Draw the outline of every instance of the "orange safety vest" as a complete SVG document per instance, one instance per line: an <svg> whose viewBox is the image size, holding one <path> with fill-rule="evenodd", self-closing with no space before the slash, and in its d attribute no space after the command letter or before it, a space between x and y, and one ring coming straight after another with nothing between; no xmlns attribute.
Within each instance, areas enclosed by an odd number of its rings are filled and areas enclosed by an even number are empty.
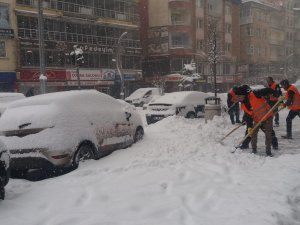
<svg viewBox="0 0 300 225"><path fill-rule="evenodd" d="M234 89L230 89L229 94L232 96L231 101L231 102L235 102L234 103L238 101L238 97L237 96L233 90Z"/></svg>
<svg viewBox="0 0 300 225"><path fill-rule="evenodd" d="M248 110L244 103L241 104L241 109L251 117L252 117L253 111Z"/></svg>
<svg viewBox="0 0 300 225"><path fill-rule="evenodd" d="M278 98L273 96L274 95L270 95L270 101L278 101ZM277 83L275 82L273 82L270 88L273 88L271 89L275 90L277 86Z"/></svg>
<svg viewBox="0 0 300 225"><path fill-rule="evenodd" d="M267 102L264 98L257 98L254 94L252 90L249 94L249 98L250 104L252 107L252 115L250 114L255 122L257 122L261 121L264 116L268 113L271 108ZM266 121L269 118L273 116L273 114L271 111L268 115L262 122Z"/></svg>
<svg viewBox="0 0 300 225"><path fill-rule="evenodd" d="M286 95L285 93L285 98L288 99L288 93L289 91L293 91L295 93L293 99L292 104L287 107L291 110L300 110L300 96L299 92L295 86L294 85L290 85L290 86L287 90Z"/></svg>

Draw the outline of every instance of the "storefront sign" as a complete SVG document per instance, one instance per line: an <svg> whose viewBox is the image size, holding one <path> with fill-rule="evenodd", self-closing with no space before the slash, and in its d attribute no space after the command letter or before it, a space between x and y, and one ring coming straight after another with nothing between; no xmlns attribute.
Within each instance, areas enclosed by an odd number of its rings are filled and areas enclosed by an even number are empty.
<svg viewBox="0 0 300 225"><path fill-rule="evenodd" d="M10 22L9 7L7 4L0 4L0 37L3 38L9 38L14 36L14 32L11 28Z"/></svg>
<svg viewBox="0 0 300 225"><path fill-rule="evenodd" d="M79 70L80 80L114 80L115 76L115 72L116 71L107 69L91 70L81 69ZM77 72L74 68L73 70L67 70L67 76L68 80L77 80Z"/></svg>
<svg viewBox="0 0 300 225"><path fill-rule="evenodd" d="M223 83L235 83L242 82L243 76L239 75L238 76L234 75L230 76L229 75L227 76L216 76L216 81L218 84ZM209 76L208 78L207 76L207 83L214 83L214 78L213 76Z"/></svg>
<svg viewBox="0 0 300 225"><path fill-rule="evenodd" d="M38 81L40 76L40 71L35 69L23 69L18 72L18 80L25 81ZM67 80L66 79L66 71L64 70L46 70L48 82L49 81Z"/></svg>
<svg viewBox="0 0 300 225"><path fill-rule="evenodd" d="M114 83L114 81L101 81L97 80L99 81L80 81L80 85L83 86L96 86L101 85L106 86L115 84ZM78 82L76 81L68 81L67 84L69 86L78 86Z"/></svg>
<svg viewBox="0 0 300 225"><path fill-rule="evenodd" d="M0 29L0 37L3 38L13 38L14 36L14 31L11 29Z"/></svg>

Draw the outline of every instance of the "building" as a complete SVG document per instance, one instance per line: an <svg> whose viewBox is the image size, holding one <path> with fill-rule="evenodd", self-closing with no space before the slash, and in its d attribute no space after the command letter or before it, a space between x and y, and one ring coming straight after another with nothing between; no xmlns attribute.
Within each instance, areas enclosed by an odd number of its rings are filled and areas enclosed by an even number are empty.
<svg viewBox="0 0 300 225"><path fill-rule="evenodd" d="M47 78L47 91L49 92L76 89L78 85L76 69L73 64L71 54L74 45L79 45L83 51L84 61L80 68L80 82L81 88L94 88L98 90L118 97L120 90L120 77L116 69L116 52L120 51L120 59L125 82L128 88L137 80L141 79L141 52L139 32L139 17L137 9L138 3L134 0L100 0L96 1L90 0L75 0L71 1L65 0L43 0L44 34L45 59ZM16 0L16 4L10 2L10 8L13 9L16 26L15 34L17 50L16 66L17 78L17 86L21 92L25 92L32 87L38 92L40 71L39 48L37 0ZM127 33L122 40L118 40L125 31Z"/></svg>
<svg viewBox="0 0 300 225"><path fill-rule="evenodd" d="M220 50L220 55L217 67L216 75L219 91L226 90L235 83L241 82L242 77L237 74L236 67L239 60L240 49L239 42L239 13L240 1L236 0L140 0L143 18L141 21L141 27L143 54L144 58L143 69L144 74L149 80L169 74L182 73L184 65L192 62L196 63L197 72L202 75L203 79L199 80L196 89L208 91L212 90L212 85L214 80L208 55L209 27L210 21L214 20L218 21L217 31L218 41L218 46ZM174 84L172 90L177 89ZM167 78L172 80L172 75Z"/></svg>
<svg viewBox="0 0 300 225"><path fill-rule="evenodd" d="M288 0L282 1L278 0L243 0L241 8L241 16L240 20L241 28L241 63L239 67L239 72L244 74L246 84L265 82L265 78L268 76L272 76L279 81L282 77L291 78L296 76L296 69L295 62L297 55L295 51L297 44L297 39L295 22L296 20L294 9L294 0Z"/></svg>
<svg viewBox="0 0 300 225"><path fill-rule="evenodd" d="M17 64L16 43L16 35L15 31L16 27L15 26L16 23L15 18L13 15L13 11L14 7L10 0L1 0L0 3L0 92L13 92L16 88L16 68Z"/></svg>

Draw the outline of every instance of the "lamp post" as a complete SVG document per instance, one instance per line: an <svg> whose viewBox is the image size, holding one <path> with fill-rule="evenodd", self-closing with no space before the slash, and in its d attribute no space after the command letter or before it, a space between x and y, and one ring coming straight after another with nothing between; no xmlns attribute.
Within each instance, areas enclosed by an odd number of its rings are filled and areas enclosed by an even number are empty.
<svg viewBox="0 0 300 225"><path fill-rule="evenodd" d="M84 62L83 51L81 47L77 45L75 45L73 46L73 50L70 54L72 57L73 64L74 64L76 68L77 81L78 85L78 89L80 90L81 88L80 78L79 67L81 64L82 66Z"/></svg>
<svg viewBox="0 0 300 225"><path fill-rule="evenodd" d="M44 38L44 30L43 11L42 0L38 0L38 24L39 42L39 52L40 70L40 75L39 79L40 83L40 93L42 94L46 93L46 88L47 76L45 68L45 57Z"/></svg>
<svg viewBox="0 0 300 225"><path fill-rule="evenodd" d="M127 35L128 32L123 32L119 38L118 40L117 51L116 62L117 70L120 76L121 81L121 85L120 96L122 100L123 98L123 101L125 97L124 90L124 77L121 70L121 65L120 50L122 38L126 35Z"/></svg>

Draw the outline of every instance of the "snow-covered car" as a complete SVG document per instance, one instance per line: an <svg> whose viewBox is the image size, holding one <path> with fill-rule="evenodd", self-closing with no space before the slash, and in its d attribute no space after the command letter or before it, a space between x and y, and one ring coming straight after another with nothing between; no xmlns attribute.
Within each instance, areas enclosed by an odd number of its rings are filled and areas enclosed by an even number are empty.
<svg viewBox="0 0 300 225"><path fill-rule="evenodd" d="M0 117L1 115L5 110L7 108L8 104L14 101L25 98L24 94L20 93L7 92L4 92L0 93Z"/></svg>
<svg viewBox="0 0 300 225"><path fill-rule="evenodd" d="M159 88L140 88L135 91L129 96L125 99L125 101L136 106L140 106L141 107L145 104L149 103L153 97L154 96L159 96L160 94Z"/></svg>
<svg viewBox="0 0 300 225"><path fill-rule="evenodd" d="M4 187L5 187L9 180L9 158L9 154L4 145L1 141L0 144L0 199L2 199L3 200L5 196L5 191Z"/></svg>
<svg viewBox="0 0 300 225"><path fill-rule="evenodd" d="M187 118L196 118L204 116L204 112L205 100L207 97L211 97L207 93L195 91L183 91L181 92L175 92L166 94L157 99L153 102L149 104L148 109L146 115L146 119L148 124L154 123L166 117L174 115L183 116Z"/></svg>
<svg viewBox="0 0 300 225"><path fill-rule="evenodd" d="M11 160L11 169L24 172L30 169L34 169L60 167L72 167L76 168L81 160L88 159L97 159L110 153L115 150L127 147L141 139L144 133L142 119L134 110L124 107L124 105L112 97L94 90L83 90L79 91L71 91L52 93L30 97L10 104L0 119L0 132L6 137L1 137L10 152Z"/></svg>

